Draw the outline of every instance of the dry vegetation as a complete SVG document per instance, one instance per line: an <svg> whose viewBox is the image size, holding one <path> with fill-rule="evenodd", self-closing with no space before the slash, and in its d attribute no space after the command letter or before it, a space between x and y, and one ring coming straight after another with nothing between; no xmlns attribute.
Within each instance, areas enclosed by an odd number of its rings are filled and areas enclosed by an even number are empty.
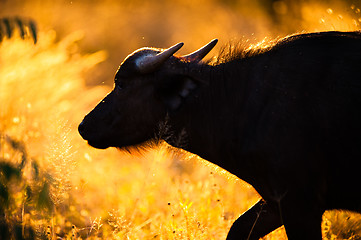
<svg viewBox="0 0 361 240"><path fill-rule="evenodd" d="M83 116L110 90L112 78L119 62L134 49L144 46L166 47L181 40L186 43L184 53L190 52L214 37L218 37L223 45L230 39L250 39L249 44L267 37L283 36L297 31L332 30L358 30L361 19L359 6L352 3L330 2L306 3L286 8L289 1L279 1L273 5L274 14L269 13L265 1L162 1L147 3L139 1L0 1L0 16L24 15L32 17L38 24L39 28L37 45L30 39L23 40L17 35L10 39L4 38L0 45L0 239L11 236L17 239L27 238L54 239L165 239L224 239L233 221L259 198L253 188L225 171L191 154L177 151L164 144L146 151L129 154L112 149L98 150L90 148L79 136L76 129ZM324 214L323 229L325 239L361 239L361 215L344 212L331 211ZM268 236L264 239L287 239L282 228ZM289 18L295 12L297 17Z"/></svg>

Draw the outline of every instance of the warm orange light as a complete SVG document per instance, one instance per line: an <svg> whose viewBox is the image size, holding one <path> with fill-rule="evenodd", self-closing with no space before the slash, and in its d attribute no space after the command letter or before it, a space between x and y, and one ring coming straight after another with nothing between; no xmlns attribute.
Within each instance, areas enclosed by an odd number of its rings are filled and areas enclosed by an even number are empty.
<svg viewBox="0 0 361 240"><path fill-rule="evenodd" d="M180 54L190 53L215 37L220 39L220 45L227 44L229 40L243 39L249 47L266 47L269 39L290 34L296 31L351 30L359 29L361 20L360 7L355 5L347 6L342 1L334 2L332 6L311 1L300 5L293 4L289 1L276 1L267 8L258 1L152 1L146 4L142 1L127 2L111 0L101 1L40 1L6 1L0 8L1 15L25 14L37 21L39 28L38 43L15 36L10 39L4 38L0 45L0 162L7 162L19 166L23 163L20 182L8 182L12 199L6 209L9 222L22 222L22 226L30 226L36 228L50 239L56 239L57 234L61 237L73 237L115 239L224 239L233 221L259 198L256 192L248 185L226 171L194 155L180 151L173 153L165 143L156 148L130 154L112 149L102 151L88 147L77 133L77 126L81 119L110 89L117 66L125 56L137 48L145 46L166 47L181 41L186 43ZM324 235L333 239L336 235L329 228L329 221L343 215L325 213ZM264 239L287 239L282 228ZM354 222L361 221L359 217L351 215ZM30 191L34 199L28 200Z"/></svg>

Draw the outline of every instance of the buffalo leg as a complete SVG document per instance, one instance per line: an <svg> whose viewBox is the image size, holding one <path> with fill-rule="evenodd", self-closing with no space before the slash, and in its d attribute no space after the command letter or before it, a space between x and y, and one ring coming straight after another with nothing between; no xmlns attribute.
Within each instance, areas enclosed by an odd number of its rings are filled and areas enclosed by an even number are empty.
<svg viewBox="0 0 361 240"><path fill-rule="evenodd" d="M322 240L321 224L323 211L319 208L315 202L310 199L305 198L301 200L299 198L295 200L296 199L285 198L283 204L281 204L281 208L283 221L287 236L289 240L302 240L306 239L311 240Z"/></svg>
<svg viewBox="0 0 361 240"><path fill-rule="evenodd" d="M233 240L258 239L266 235L282 225L281 220L278 209L278 206L272 203L267 203L262 199L238 218L233 224L227 237L227 240Z"/></svg>

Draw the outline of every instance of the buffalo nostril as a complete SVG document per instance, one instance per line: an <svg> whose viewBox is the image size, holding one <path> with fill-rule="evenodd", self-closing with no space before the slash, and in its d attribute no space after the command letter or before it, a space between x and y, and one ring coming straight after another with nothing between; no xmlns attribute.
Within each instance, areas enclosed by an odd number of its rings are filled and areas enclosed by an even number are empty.
<svg viewBox="0 0 361 240"><path fill-rule="evenodd" d="M82 122L81 122L78 127L78 132L79 132L81 136L83 136L85 129L84 123Z"/></svg>

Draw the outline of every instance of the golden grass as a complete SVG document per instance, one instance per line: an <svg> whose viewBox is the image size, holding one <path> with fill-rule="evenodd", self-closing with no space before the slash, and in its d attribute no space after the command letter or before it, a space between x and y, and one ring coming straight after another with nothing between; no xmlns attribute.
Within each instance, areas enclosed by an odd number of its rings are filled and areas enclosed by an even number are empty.
<svg viewBox="0 0 361 240"><path fill-rule="evenodd" d="M1 66L0 73L1 123L0 127L1 139L0 157L18 167L24 154L28 155L26 165L22 169L22 178L15 183L9 184L11 202L5 209L8 223L20 222L24 226L36 229L39 237L54 239L58 236L68 238L111 239L224 239L233 221L258 199L258 195L251 187L227 172L193 155L182 152L171 153L165 143L155 149L136 154L122 153L112 149L103 151L89 148L78 135L76 128L82 117L91 106L107 92L107 87L86 88L82 76L82 72L105 59L105 52L82 55L72 51L71 47L78 38L78 34L71 35L59 42L54 42L55 33L51 31L45 33L41 31L38 45L34 46L32 42L19 39L6 40L0 47ZM325 234L331 239L348 232L348 239L356 239L351 236L360 236L360 217L356 215L346 215L329 212L325 214L326 220L324 224ZM268 236L264 239L286 239L283 227ZM24 145L23 152L11 145L6 137ZM36 163L38 173L34 174ZM335 226L334 221L342 223Z"/></svg>
<svg viewBox="0 0 361 240"><path fill-rule="evenodd" d="M54 239L60 237L69 239L224 239L233 221L243 212L256 202L259 197L253 188L234 176L194 155L178 151L169 151L169 146L162 144L154 149L132 154L120 152L114 149L96 150L86 145L77 132L77 126L83 117L111 88L98 82L96 87L89 86L89 73L110 71L105 65L100 66L114 52L124 56L135 49L153 41L164 47L178 41L188 42L190 52L217 35L226 39L240 35L241 31L234 28L235 16L248 12L237 5L231 14L228 5L218 5L216 0L206 6L202 1L198 6L205 20L215 14L220 22L212 24L211 30L193 13L183 25L176 21L195 5L186 0L176 13L170 10L171 4L166 2L164 7L177 17L169 16L170 23L176 26L178 31L162 36L145 36L153 39L145 42L133 32L145 27L136 26L132 31L124 24L123 39L117 34L113 36L103 35L98 23L94 29L100 33L92 38L88 33L85 38L83 34L93 30L79 31L76 25L69 25L69 33L57 36L54 30L43 30L39 32L38 42L35 46L31 40L22 40L18 37L4 40L0 45L0 163L6 163L15 168L0 168L0 187L5 186L9 195L6 202L0 192L0 213L4 213L4 219L0 219L0 226L5 223L15 234L18 226L24 236L30 236L31 228L39 239ZM358 19L344 14L341 10L308 5L302 7L304 30L352 30L359 27ZM330 211L324 214L323 231L324 239L361 239L360 215L344 212ZM117 16L111 9L124 13L123 18L128 18L134 22L138 15L131 15L132 5L122 6L113 1L106 1L110 6L96 4L105 9L98 16L105 16L108 10L110 19ZM162 5L147 6L142 5L136 10L145 13L142 17L150 29L162 20L145 21L149 18L146 7L153 9L158 14ZM89 51L92 39L97 43L110 40L104 47L109 51ZM256 23L259 38L274 34L263 24ZM268 235L264 239L288 239L281 228ZM39 13L42 5L34 4L35 13ZM46 22L51 14L40 16L40 20ZM196 27L189 30L184 26L189 20L188 26L192 24ZM14 178L8 179L3 175L9 171ZM85 6L80 4L74 7L78 12ZM242 19L250 19L252 14L248 13ZM86 46L80 47L82 41L87 41ZM31 3L27 1L24 5L30 8ZM354 6L351 10L356 13L358 7Z"/></svg>
<svg viewBox="0 0 361 240"><path fill-rule="evenodd" d="M95 237L122 239L220 239L225 238L227 231L235 218L257 200L258 196L251 188L216 166L206 165L196 156L184 153L170 154L169 147L164 144L155 149L136 154L122 153L112 149L101 151L88 147L78 134L76 128L83 116L109 89L105 87L86 88L82 73L105 59L106 54L102 51L82 56L73 49L80 35L75 33L55 43L55 32L39 32L39 41L36 46L30 41L24 41L19 38L4 41L0 47L0 97L1 105L0 122L1 144L0 155L3 160L22 170L20 180L15 181L20 186L9 190L12 201L6 209L9 223L20 222L24 225L37 229L39 236L51 238L68 236ZM23 152L12 145L11 140L23 146ZM26 160L24 167L18 167L25 154ZM244 189L241 193L238 188Z"/></svg>

